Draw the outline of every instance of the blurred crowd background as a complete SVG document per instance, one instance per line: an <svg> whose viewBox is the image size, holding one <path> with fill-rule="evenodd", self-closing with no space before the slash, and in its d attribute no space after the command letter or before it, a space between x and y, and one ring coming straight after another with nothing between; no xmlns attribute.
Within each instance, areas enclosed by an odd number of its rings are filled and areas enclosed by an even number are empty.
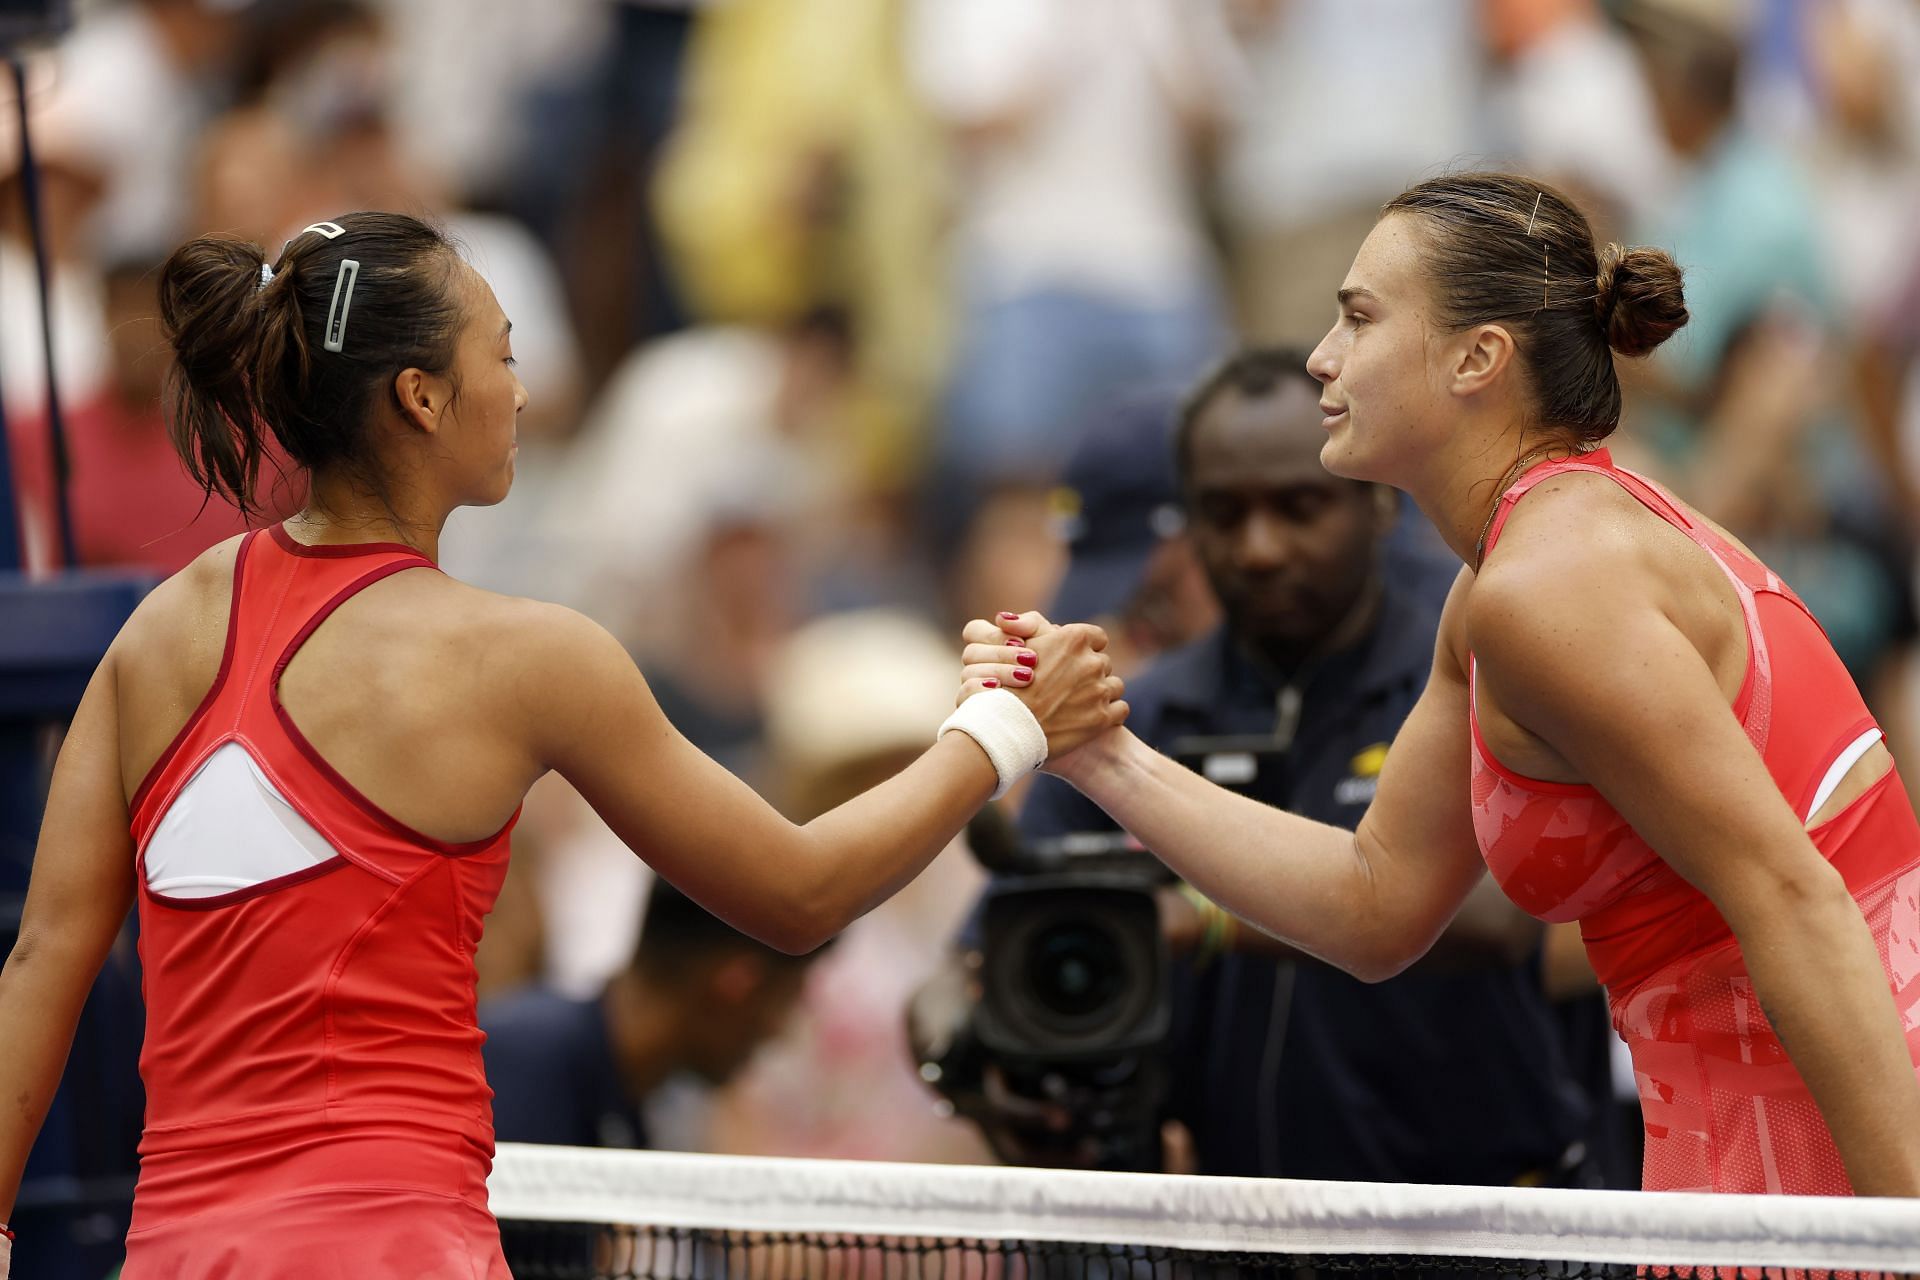
<svg viewBox="0 0 1920 1280"><path fill-rule="evenodd" d="M1169 395L1245 342L1313 344L1334 317L1333 294L1381 202L1418 179L1465 167L1519 167L1576 191L1603 238L1667 246L1687 268L1692 324L1632 378L1617 451L1751 542L1815 608L1899 747L1914 739L1912 558L1920 500L1920 4L1913 0L314 0L82 0L72 35L31 59L28 102L50 232L56 376L74 456L71 498L82 560L171 572L240 523L202 500L171 457L158 400L167 355L154 314L157 265L186 236L225 232L274 248L309 222L365 207L424 213L453 231L503 302L528 391L515 490L500 508L458 512L442 544L449 573L583 609L625 640L678 728L799 820L825 810L917 754L952 703L957 627L968 617L1051 601L1073 549L1132 557L1125 590L1100 608L1126 653L1143 657L1217 625L1172 519L1102 528L1130 478L1103 475L1101 441L1141 389ZM973 1130L937 1112L906 1048L904 1006L947 949L982 875L960 846L802 971L738 964L699 994L703 1017L752 1023L739 1049L687 1055L650 1094L642 1132L664 1148L942 1161L986 1159ZM482 998L511 1001L532 982L579 1001L661 971L632 962L650 887L646 871L564 786L537 788L515 839L515 871L482 951ZM0 135L0 387L32 563L55 565L44 363L13 119Z"/></svg>

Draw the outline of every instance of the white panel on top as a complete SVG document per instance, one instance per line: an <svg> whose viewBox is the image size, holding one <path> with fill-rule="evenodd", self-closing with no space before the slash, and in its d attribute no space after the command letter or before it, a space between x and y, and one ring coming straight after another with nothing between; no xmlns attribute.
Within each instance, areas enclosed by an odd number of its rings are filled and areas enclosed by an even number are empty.
<svg viewBox="0 0 1920 1280"><path fill-rule="evenodd" d="M311 868L339 855L326 839L289 804L238 741L219 746L179 793L166 811L145 851L147 886L156 894L180 898L206 898L234 892Z"/></svg>

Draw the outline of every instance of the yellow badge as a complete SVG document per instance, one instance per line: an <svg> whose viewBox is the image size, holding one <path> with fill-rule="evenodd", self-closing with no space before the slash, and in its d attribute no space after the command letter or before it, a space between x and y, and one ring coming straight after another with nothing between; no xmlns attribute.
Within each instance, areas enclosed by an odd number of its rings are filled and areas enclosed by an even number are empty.
<svg viewBox="0 0 1920 1280"><path fill-rule="evenodd" d="M1350 764L1350 772L1353 777L1362 778L1374 778L1379 776L1384 766L1389 748L1389 743L1378 743L1366 748L1352 757Z"/></svg>

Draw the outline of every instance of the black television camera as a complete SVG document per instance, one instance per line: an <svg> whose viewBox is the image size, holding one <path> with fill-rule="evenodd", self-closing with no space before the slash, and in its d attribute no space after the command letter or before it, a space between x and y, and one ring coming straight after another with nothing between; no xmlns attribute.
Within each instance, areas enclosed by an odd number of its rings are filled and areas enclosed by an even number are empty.
<svg viewBox="0 0 1920 1280"><path fill-rule="evenodd" d="M999 1155L1010 1163L1142 1171L1161 1170L1160 1121L1168 1083L1167 1048L1172 1019L1169 963L1156 894L1174 880L1162 865L1125 834L1085 834L1026 844L991 810L968 829L977 858L996 876L980 907L977 963L955 979L960 988L944 992L931 987L916 1000L914 1041L924 1077L963 1114L978 1122Z"/></svg>

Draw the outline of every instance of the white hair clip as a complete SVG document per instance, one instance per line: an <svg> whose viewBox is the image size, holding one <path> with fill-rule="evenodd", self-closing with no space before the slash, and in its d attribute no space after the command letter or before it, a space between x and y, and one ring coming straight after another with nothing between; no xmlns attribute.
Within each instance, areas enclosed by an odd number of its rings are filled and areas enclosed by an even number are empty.
<svg viewBox="0 0 1920 1280"><path fill-rule="evenodd" d="M295 235L284 242L282 252L283 256L291 245L293 240L310 232L317 233L330 240L335 239L345 234L345 229L336 223L328 221L308 225Z"/></svg>
<svg viewBox="0 0 1920 1280"><path fill-rule="evenodd" d="M274 277L274 273L270 264L262 262L260 272L260 280L255 292L262 290L270 284Z"/></svg>
<svg viewBox="0 0 1920 1280"><path fill-rule="evenodd" d="M344 335L360 265L356 259L342 259L328 313L323 340L324 349L331 352L342 352L344 343Z"/></svg>

